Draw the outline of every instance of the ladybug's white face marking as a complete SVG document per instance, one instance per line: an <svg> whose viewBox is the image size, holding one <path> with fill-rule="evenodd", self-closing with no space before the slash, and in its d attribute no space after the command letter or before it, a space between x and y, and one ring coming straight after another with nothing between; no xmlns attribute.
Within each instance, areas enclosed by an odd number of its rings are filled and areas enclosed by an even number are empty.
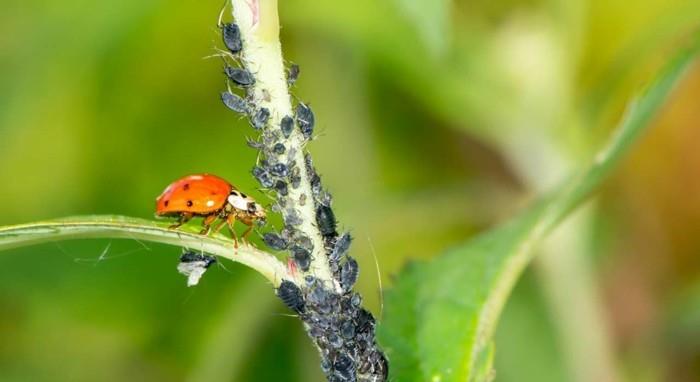
<svg viewBox="0 0 700 382"><path fill-rule="evenodd" d="M248 209L248 203L252 201L252 199L236 191L233 191L228 197L228 202L235 208L240 210L247 211Z"/></svg>

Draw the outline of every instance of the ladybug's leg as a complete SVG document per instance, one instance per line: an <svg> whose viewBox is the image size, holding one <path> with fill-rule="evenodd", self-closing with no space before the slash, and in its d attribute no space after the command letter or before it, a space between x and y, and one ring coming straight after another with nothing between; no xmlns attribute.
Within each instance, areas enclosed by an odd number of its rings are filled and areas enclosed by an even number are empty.
<svg viewBox="0 0 700 382"><path fill-rule="evenodd" d="M235 248L238 248L238 241L237 236L234 229L234 225L236 218L236 214L232 213L227 216L226 221L228 227L231 233L233 239L235 243Z"/></svg>
<svg viewBox="0 0 700 382"><path fill-rule="evenodd" d="M250 233L253 228L253 226L254 225L250 224L246 231L242 234L241 238L243 241L247 241L245 239L248 234Z"/></svg>
<svg viewBox="0 0 700 382"><path fill-rule="evenodd" d="M193 215L189 213L181 213L179 216L178 221L174 224L171 225L167 228L174 229L175 229L181 226L191 219Z"/></svg>
<svg viewBox="0 0 700 382"><path fill-rule="evenodd" d="M217 216L216 214L213 214L206 216L204 220L203 221L203 228L201 232L200 230L200 234L204 235L208 235L209 231L210 233L211 224L216 220Z"/></svg>
<svg viewBox="0 0 700 382"><path fill-rule="evenodd" d="M213 229L214 234L215 233L218 233L223 227L226 222L226 221L224 218L217 223Z"/></svg>

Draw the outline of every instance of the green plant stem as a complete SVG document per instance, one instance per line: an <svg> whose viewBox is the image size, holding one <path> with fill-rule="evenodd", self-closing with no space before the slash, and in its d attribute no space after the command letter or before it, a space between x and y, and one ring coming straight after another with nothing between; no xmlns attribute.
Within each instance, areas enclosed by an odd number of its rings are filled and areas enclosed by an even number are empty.
<svg viewBox="0 0 700 382"><path fill-rule="evenodd" d="M286 78L285 69L279 37L279 18L277 8L277 0L231 0L235 20L240 29L244 47L241 58L248 70L255 75L256 82L251 91L256 104L269 109L271 113L269 123L265 129L279 129L281 119L287 116L293 116L292 105ZM339 288L333 277L324 252L324 243L320 232L316 225L315 213L310 181L305 165L304 152L305 139L297 128L285 142L286 152L279 155L279 160L285 164L290 158L300 171L301 182L298 188L290 187L285 207L282 212L283 216L291 211L295 211L301 219L301 224L296 228L311 239L314 247L311 258L310 273L337 289ZM307 199L306 204L298 201L303 198ZM289 152L294 152L289 159Z"/></svg>
<svg viewBox="0 0 700 382"><path fill-rule="evenodd" d="M270 281L274 286L278 286L283 278L293 278L288 273L286 267L274 256L258 249L249 244L242 244L236 249L232 240L220 235L214 236L206 236L190 231L185 228L181 230L170 229L161 224L146 220L117 216L87 216L72 218L0 227L0 251L25 246L61 240L99 238L118 238L149 241L189 248L229 259L247 266L257 271Z"/></svg>

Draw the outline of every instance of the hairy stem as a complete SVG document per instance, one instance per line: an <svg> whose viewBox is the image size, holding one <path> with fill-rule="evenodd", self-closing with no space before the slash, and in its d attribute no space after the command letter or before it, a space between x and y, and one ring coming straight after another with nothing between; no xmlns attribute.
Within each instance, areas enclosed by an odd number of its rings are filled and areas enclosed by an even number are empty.
<svg viewBox="0 0 700 382"><path fill-rule="evenodd" d="M275 287L279 286L283 278L291 278L283 264L275 257L250 245L242 244L236 249L232 240L219 236L213 237L183 230L173 230L151 221L119 216L88 216L0 227L0 251L30 245L55 241L73 239L104 238L118 238L149 241L189 248L229 259L247 266L257 271L270 281Z"/></svg>
<svg viewBox="0 0 700 382"><path fill-rule="evenodd" d="M252 89L252 99L255 104L270 110L270 119L266 129L279 129L282 118L294 115L286 78L284 62L279 37L279 20L277 8L277 0L231 0L235 20L240 29L244 48L241 57L244 65L255 77L255 84ZM294 129L290 136L285 140L286 152L277 156L276 160L285 163L295 162L300 172L301 180L299 187L289 187L289 195L285 198L286 204L281 213L287 222L289 213L297 213L302 223L296 228L311 239L313 248L309 272L329 285L338 288L334 280L324 252L324 243L321 233L315 224L316 220L310 178L305 165L304 152L305 139L298 129ZM303 204L299 200L308 200Z"/></svg>

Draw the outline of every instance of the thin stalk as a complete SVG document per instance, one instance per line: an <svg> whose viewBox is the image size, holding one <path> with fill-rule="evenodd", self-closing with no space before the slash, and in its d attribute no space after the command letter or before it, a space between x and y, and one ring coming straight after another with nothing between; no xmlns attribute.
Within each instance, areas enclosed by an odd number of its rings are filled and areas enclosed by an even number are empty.
<svg viewBox="0 0 700 382"><path fill-rule="evenodd" d="M285 68L279 36L279 19L276 0L232 0L233 15L240 30L244 48L240 55L244 65L255 77L255 84L252 88L253 103L270 110L270 119L266 129L279 129L282 118L286 116L294 116L291 99L287 83ZM337 288L324 252L324 243L321 233L315 223L316 221L310 178L305 165L304 148L306 141L300 131L295 128L289 137L285 140L286 152L276 156L277 160L284 163L295 162L300 172L301 180L299 187L289 187L286 205L282 211L283 215L294 210L302 221L296 229L309 237L313 244L312 258L309 272L324 282ZM298 201L303 199L309 201L303 204ZM272 150L267 150L269 156Z"/></svg>
<svg viewBox="0 0 700 382"><path fill-rule="evenodd" d="M235 249L233 241L222 236L204 236L197 233L183 230L173 230L154 222L133 218L118 216L87 216L73 218L0 227L0 251L20 247L61 240L100 238L116 238L148 241L184 247L221 257L243 264L259 272L275 286L279 286L283 278L292 278L287 273L286 267L275 257L248 244L243 244Z"/></svg>

